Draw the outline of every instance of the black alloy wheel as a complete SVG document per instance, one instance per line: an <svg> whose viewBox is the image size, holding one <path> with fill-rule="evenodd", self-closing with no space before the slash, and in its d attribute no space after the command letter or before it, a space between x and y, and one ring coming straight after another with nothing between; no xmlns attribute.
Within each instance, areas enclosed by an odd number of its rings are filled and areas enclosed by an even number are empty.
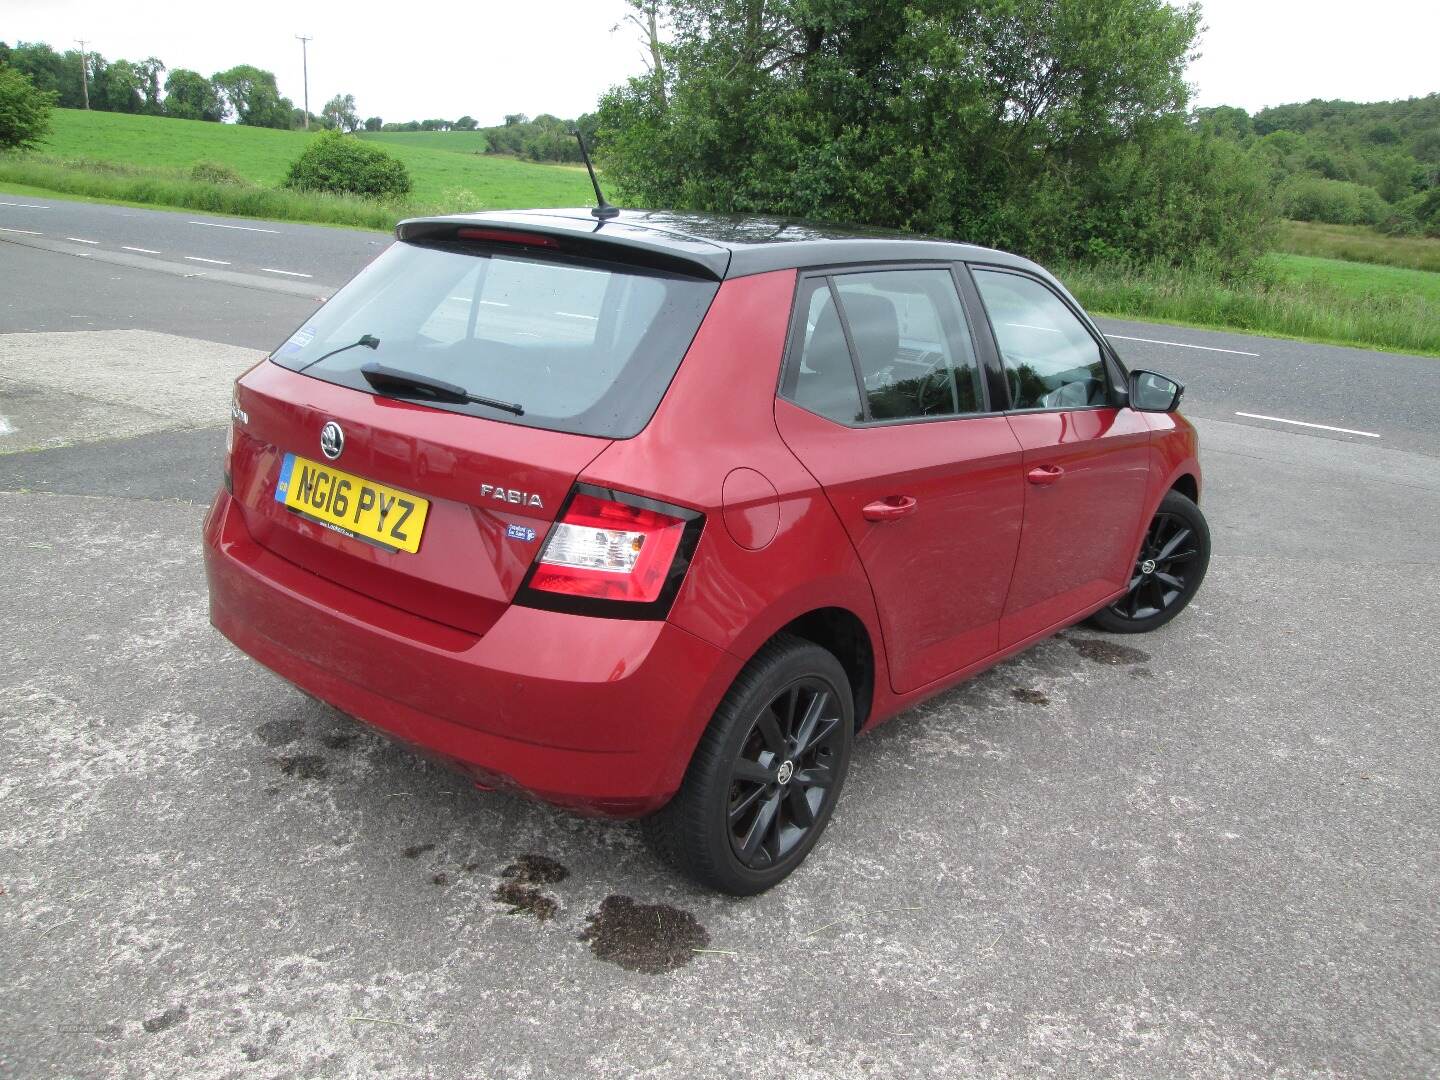
<svg viewBox="0 0 1440 1080"><path fill-rule="evenodd" d="M1157 628L1178 614L1191 600L1206 572L1210 555L1210 536L1207 524L1197 505L1180 493L1171 490L1164 498L1148 528L1124 595L1090 619L1093 624L1111 632L1143 632Z"/></svg>
<svg viewBox="0 0 1440 1080"><path fill-rule="evenodd" d="M835 765L843 720L838 694L823 678L803 677L784 689L759 712L732 765L726 824L735 858L750 869L763 870L775 866L800 845L817 822L836 787Z"/></svg>
<svg viewBox="0 0 1440 1080"><path fill-rule="evenodd" d="M738 675L700 739L680 788L670 803L643 822L648 840L663 859L700 884L737 896L757 894L776 885L802 864L832 817L848 769L855 724L851 684L843 666L831 652L807 640L782 633L765 646Z"/></svg>

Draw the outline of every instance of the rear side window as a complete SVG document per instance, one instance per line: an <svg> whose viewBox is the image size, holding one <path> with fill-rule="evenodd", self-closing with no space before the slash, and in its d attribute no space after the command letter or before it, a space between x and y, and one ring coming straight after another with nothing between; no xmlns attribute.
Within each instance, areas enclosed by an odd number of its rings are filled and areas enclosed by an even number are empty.
<svg viewBox="0 0 1440 1080"><path fill-rule="evenodd" d="M310 376L371 393L360 369L368 362L461 387L469 394L519 404L525 412L519 417L481 405L423 401L427 406L537 427L612 438L632 437L645 426L672 379L717 290L717 283L619 264L530 255L469 245L396 243L331 300L272 356L275 362ZM380 339L378 347L338 350L364 335Z"/></svg>
<svg viewBox="0 0 1440 1080"><path fill-rule="evenodd" d="M968 326L949 270L917 269L843 274L809 283L809 297L801 296L806 319L797 357L791 359L782 393L800 406L843 423L965 415L982 411L980 377Z"/></svg>
<svg viewBox="0 0 1440 1080"><path fill-rule="evenodd" d="M802 407L842 423L855 423L864 419L854 366L828 280L822 279L809 284L810 295L805 306L806 318L798 359L787 374L790 390L788 396Z"/></svg>
<svg viewBox="0 0 1440 1080"><path fill-rule="evenodd" d="M1099 345L1076 316L1054 292L1036 280L1020 275L976 268L973 275L989 316L1011 390L1012 408L1019 410L1080 408L1108 404L1107 373Z"/></svg>

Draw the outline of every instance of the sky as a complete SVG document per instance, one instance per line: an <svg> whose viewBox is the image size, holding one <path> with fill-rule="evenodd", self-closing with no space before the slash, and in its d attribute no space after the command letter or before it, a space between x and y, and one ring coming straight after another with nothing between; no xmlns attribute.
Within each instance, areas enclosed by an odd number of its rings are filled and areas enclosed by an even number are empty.
<svg viewBox="0 0 1440 1080"><path fill-rule="evenodd" d="M551 113L568 119L593 109L600 92L644 70L638 32L627 24L616 30L629 9L624 0L412 0L400 5L363 0L252 0L238 7L183 0L144 0L129 4L91 0L0 0L0 41L44 41L63 51L81 37L108 59L158 57L171 67L193 68L207 75L245 62L275 72L282 93L300 105L303 93L300 34L309 35L309 104L316 113L334 93L352 93L360 115L399 121L472 115L483 124L498 123L506 112ZM1205 0L1200 56L1187 70L1197 106L1238 105L1250 110L1317 97L1374 101L1440 92L1440 0Z"/></svg>

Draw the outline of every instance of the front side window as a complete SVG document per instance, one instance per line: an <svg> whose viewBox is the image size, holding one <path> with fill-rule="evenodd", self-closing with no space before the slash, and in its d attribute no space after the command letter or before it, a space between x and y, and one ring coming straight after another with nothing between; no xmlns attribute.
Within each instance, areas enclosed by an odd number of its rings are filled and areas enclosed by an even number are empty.
<svg viewBox="0 0 1440 1080"><path fill-rule="evenodd" d="M843 423L953 416L982 412L980 375L968 326L949 270L917 269L843 274L809 283L800 308L807 314L797 358L788 370L784 394L800 406Z"/></svg>
<svg viewBox="0 0 1440 1080"><path fill-rule="evenodd" d="M1020 275L976 268L973 276L988 313L1010 388L1013 410L1047 410L1103 406L1109 402L1106 366L1098 344L1075 315L1054 292L1036 280Z"/></svg>

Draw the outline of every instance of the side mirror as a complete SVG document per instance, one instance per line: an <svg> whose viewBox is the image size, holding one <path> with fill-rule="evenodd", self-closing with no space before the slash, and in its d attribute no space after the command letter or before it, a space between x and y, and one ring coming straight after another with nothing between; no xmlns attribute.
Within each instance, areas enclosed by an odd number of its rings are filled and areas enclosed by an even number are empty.
<svg viewBox="0 0 1440 1080"><path fill-rule="evenodd" d="M1175 380L1152 371L1136 370L1130 373L1129 384L1129 404L1132 409L1145 412L1173 412L1178 408L1183 396L1184 385Z"/></svg>

